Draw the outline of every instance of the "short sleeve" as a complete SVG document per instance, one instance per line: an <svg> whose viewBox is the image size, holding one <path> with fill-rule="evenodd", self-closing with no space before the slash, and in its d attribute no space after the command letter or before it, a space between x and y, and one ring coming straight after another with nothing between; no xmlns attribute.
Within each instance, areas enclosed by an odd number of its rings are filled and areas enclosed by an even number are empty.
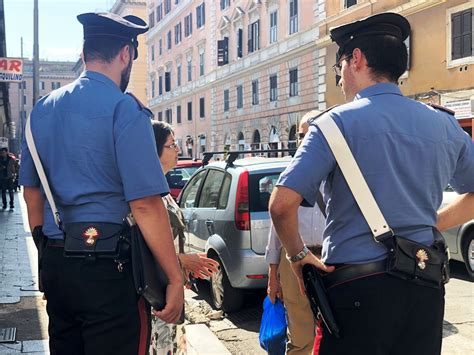
<svg viewBox="0 0 474 355"><path fill-rule="evenodd" d="M457 162L455 171L450 183L455 190L457 192L461 194L469 192L474 192L474 143L467 133L462 132L462 144L459 156Z"/></svg>
<svg viewBox="0 0 474 355"><path fill-rule="evenodd" d="M129 201L155 195L163 195L170 192L157 153L155 140L150 119L146 113L141 110L133 99L128 96L117 105L114 117L114 130L116 158L123 185L125 200Z"/></svg>
<svg viewBox="0 0 474 355"><path fill-rule="evenodd" d="M265 254L265 257L267 264L279 264L281 249L281 243L278 237L275 229L273 223L271 223L270 230L268 237L268 241Z"/></svg>
<svg viewBox="0 0 474 355"><path fill-rule="evenodd" d="M40 181L30 152L26 140L26 135L24 135L22 142L21 162L20 166L19 179L19 184L23 186L30 187L40 187Z"/></svg>
<svg viewBox="0 0 474 355"><path fill-rule="evenodd" d="M325 139L320 130L314 125L310 125L309 130L291 162L281 175L277 184L279 186L283 186L291 189L299 193L308 204L312 206L316 203L316 194L319 189L321 183L335 167L335 161L332 153L329 148Z"/></svg>

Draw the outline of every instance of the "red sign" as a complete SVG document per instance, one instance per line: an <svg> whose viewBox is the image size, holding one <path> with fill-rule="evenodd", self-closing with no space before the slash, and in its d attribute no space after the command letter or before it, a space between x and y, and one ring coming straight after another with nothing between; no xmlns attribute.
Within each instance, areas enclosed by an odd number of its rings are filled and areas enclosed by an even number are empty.
<svg viewBox="0 0 474 355"><path fill-rule="evenodd" d="M23 78L23 59L7 58L0 58L0 82L21 82Z"/></svg>

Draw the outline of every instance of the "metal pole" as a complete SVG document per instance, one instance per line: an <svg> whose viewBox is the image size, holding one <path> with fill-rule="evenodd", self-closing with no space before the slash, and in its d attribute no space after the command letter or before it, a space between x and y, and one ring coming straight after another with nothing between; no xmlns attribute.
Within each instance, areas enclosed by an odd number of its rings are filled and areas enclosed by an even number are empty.
<svg viewBox="0 0 474 355"><path fill-rule="evenodd" d="M18 148L19 146L19 151L21 151L21 143L23 138L24 126L24 116L25 108L24 103L25 105L24 98L24 86L26 82L24 78L25 74L25 72L23 72L23 78L21 84L20 115L20 121L19 119L20 124L19 131L19 135L18 140L19 138L19 143ZM21 59L24 60L23 55L23 37L21 37ZM25 67L23 62L23 64L23 70Z"/></svg>
<svg viewBox="0 0 474 355"><path fill-rule="evenodd" d="M34 37L33 60L33 106L37 102L39 95L39 52L38 29L38 0L34 0Z"/></svg>

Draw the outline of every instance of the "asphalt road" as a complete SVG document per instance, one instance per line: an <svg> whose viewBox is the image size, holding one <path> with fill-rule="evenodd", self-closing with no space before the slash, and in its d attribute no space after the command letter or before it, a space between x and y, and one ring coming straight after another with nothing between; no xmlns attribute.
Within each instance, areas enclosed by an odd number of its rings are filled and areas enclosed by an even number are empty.
<svg viewBox="0 0 474 355"><path fill-rule="evenodd" d="M462 263L452 261L450 265L451 269L451 280L446 286L446 303L443 330L443 344L442 355L457 355L474 354L474 283L467 280L467 274ZM225 319L217 321L211 321L210 328L224 344L232 354L265 354L265 351L260 348L258 340L258 335L262 310L262 303L265 296L264 291L257 293L248 293L245 305L241 311L227 315ZM209 300L209 291L206 284L200 284L199 296L205 300Z"/></svg>

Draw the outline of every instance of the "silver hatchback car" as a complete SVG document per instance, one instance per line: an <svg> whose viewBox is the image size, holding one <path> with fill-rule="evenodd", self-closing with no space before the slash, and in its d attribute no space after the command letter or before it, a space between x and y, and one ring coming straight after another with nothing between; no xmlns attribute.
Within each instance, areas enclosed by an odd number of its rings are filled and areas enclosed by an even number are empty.
<svg viewBox="0 0 474 355"><path fill-rule="evenodd" d="M264 257L270 225L268 206L271 193L281 173L290 161L291 157L275 158L267 158L254 157L236 160L232 163L224 162L214 162L198 170L188 182L180 195L179 202L187 223L185 251L203 253L220 262L220 270L211 279L211 298L214 307L228 312L237 311L243 304L243 290L266 288L268 269Z"/></svg>

